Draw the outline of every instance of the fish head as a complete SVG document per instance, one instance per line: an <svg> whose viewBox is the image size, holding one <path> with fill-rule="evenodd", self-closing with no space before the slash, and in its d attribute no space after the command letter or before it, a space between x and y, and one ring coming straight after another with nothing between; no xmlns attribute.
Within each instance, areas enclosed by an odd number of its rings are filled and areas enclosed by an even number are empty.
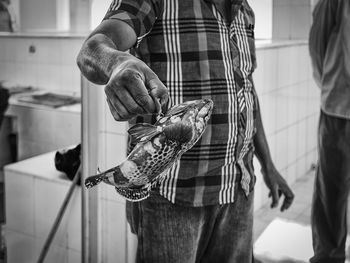
<svg viewBox="0 0 350 263"><path fill-rule="evenodd" d="M192 147L195 142L200 138L204 131L207 125L212 113L213 107L213 101L210 99L200 99L198 100L193 100L178 104L169 109L165 115L158 120L156 125L160 125L162 127L167 127L167 129L171 129L171 127L187 127L181 130L190 131L190 135L186 141L186 145L183 147Z"/></svg>

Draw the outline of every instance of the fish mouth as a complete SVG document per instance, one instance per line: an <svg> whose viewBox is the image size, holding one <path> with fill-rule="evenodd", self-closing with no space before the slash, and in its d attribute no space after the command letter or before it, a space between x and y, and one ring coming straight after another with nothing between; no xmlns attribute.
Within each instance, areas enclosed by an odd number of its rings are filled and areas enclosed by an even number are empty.
<svg viewBox="0 0 350 263"><path fill-rule="evenodd" d="M208 117L209 118L213 108L213 101L210 99L202 99L199 103L198 107L199 111L198 112L197 117L204 118Z"/></svg>

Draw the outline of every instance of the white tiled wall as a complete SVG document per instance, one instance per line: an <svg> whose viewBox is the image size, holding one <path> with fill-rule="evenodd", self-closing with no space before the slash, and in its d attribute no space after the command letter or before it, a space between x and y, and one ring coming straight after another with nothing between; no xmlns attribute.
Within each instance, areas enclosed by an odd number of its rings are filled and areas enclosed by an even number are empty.
<svg viewBox="0 0 350 263"><path fill-rule="evenodd" d="M76 57L83 41L81 37L51 37L37 36L15 35L13 36L0 36L0 81L7 81L14 85L19 84L56 92L79 96L81 87L80 74L79 70L76 64ZM17 123L18 143L18 160L22 160L36 155L80 143L80 111L64 111L31 107L33 108L15 106L6 111L9 116L16 116ZM35 53L29 52L30 47L35 47Z"/></svg>
<svg viewBox="0 0 350 263"><path fill-rule="evenodd" d="M8 37L1 36L0 41L0 81L4 80L20 84L33 86L49 90L55 90L69 93L74 92L78 95L80 94L80 73L75 61L77 55L84 39L77 37L72 38L40 37L21 37L17 36L13 37ZM32 53L29 52L29 46L34 46L36 51Z"/></svg>
<svg viewBox="0 0 350 263"><path fill-rule="evenodd" d="M272 157L277 168L290 184L307 173L311 167L316 161L316 148L317 126L319 110L319 92L312 79L310 62L307 44L300 44L296 45L279 47L275 49L258 49L257 53L258 67L254 75L254 79L261 106L262 117ZM257 179L255 201L255 209L260 208L267 200L267 189L263 182L258 162L256 162L256 171Z"/></svg>
<svg viewBox="0 0 350 263"><path fill-rule="evenodd" d="M310 26L311 20L311 15L312 1L308 0L273 0L273 22L272 39L306 39L308 36L308 31Z"/></svg>

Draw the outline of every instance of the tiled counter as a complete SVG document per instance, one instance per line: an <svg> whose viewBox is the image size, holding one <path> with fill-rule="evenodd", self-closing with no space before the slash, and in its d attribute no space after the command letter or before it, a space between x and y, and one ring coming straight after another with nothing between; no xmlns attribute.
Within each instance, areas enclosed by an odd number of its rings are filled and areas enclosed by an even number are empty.
<svg viewBox="0 0 350 263"><path fill-rule="evenodd" d="M5 166L4 170L5 174L6 228L5 234L7 249L7 263L31 263L37 262L40 252L49 233L71 183L64 174L56 170L54 164L54 156L55 152L48 153L13 164ZM58 230L47 255L45 262L75 263L81 261L81 189L77 186L75 189Z"/></svg>

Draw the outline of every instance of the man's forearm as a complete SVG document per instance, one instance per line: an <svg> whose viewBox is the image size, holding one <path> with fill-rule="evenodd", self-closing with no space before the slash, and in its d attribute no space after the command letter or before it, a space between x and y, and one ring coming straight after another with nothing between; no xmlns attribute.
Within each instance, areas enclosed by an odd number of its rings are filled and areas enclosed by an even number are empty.
<svg viewBox="0 0 350 263"><path fill-rule="evenodd" d="M90 81L97 84L106 84L111 76L113 70L120 62L125 60L125 57L130 56L130 55L124 52L118 50L113 41L106 36L102 34L96 34L86 40L77 58L77 63L83 75Z"/></svg>
<svg viewBox="0 0 350 263"><path fill-rule="evenodd" d="M257 99L257 110L256 123L256 127L257 131L254 137L255 154L257 157L264 171L268 171L269 169L273 167L273 164L270 152L265 133L261 118L260 107Z"/></svg>

